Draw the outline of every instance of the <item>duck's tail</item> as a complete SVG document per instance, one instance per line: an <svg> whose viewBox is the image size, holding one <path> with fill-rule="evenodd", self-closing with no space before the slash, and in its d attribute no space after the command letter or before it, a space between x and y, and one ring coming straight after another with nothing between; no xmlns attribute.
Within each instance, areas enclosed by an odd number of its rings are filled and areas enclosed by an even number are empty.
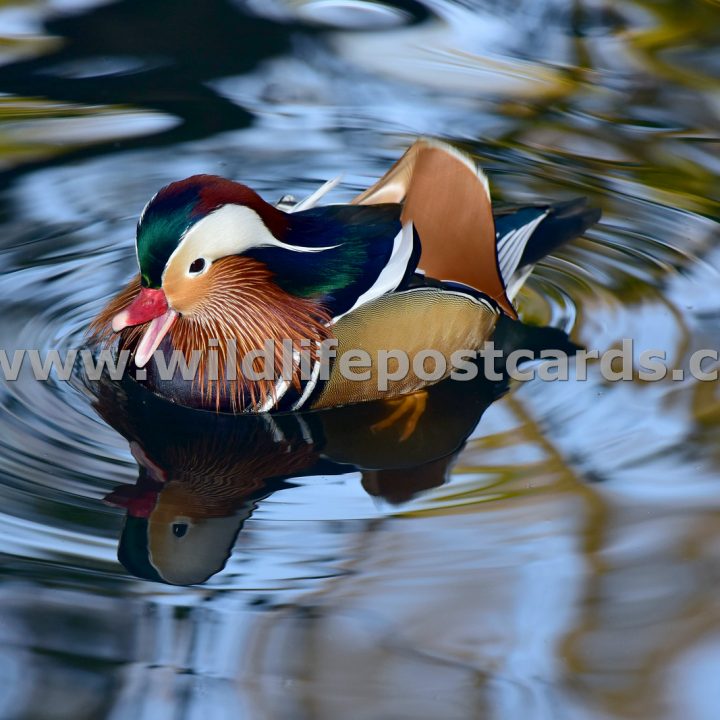
<svg viewBox="0 0 720 720"><path fill-rule="evenodd" d="M508 297L513 300L531 272L535 264L564 244L582 234L600 219L601 211L596 208L589 208L585 198L577 198L572 200L553 204L516 208L506 208L496 212L495 219L499 269L507 290Z"/></svg>

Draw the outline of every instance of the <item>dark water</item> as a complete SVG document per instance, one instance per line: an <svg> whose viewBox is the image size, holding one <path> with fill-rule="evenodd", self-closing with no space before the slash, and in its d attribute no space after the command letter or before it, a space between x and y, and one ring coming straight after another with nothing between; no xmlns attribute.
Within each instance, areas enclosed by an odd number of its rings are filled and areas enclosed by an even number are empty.
<svg viewBox="0 0 720 720"><path fill-rule="evenodd" d="M37 382L26 374L0 388L0 608L0 718L27 718L651 718L716 719L720 701L720 450L720 394L717 382L606 382L592 365L586 381L437 389L416 432L408 441L371 408L274 421L202 417L147 400L133 386L89 388L78 378ZM1 347L47 349L79 346L89 319L134 270L133 233L137 213L160 185L199 171L242 179L270 199L307 193L326 179L345 173L332 201L347 199L376 179L419 133L449 138L475 155L488 171L496 198L516 202L586 195L605 212L600 225L538 269L519 300L524 320L563 328L577 342L603 351L633 337L639 349L665 349L670 367L684 368L695 349L719 347L720 6L713 0L466 0L387 3L277 0L222 2L48 0L0 7ZM155 535L143 517L154 511ZM157 582L201 582L185 588Z"/></svg>

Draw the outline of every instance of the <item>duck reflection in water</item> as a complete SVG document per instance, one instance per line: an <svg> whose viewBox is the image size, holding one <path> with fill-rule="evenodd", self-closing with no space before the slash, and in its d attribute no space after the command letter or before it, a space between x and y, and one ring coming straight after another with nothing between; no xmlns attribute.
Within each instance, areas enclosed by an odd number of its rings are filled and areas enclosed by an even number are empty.
<svg viewBox="0 0 720 720"><path fill-rule="evenodd" d="M224 415L191 409L164 401L128 377L119 383L106 380L99 383L94 405L99 415L127 439L140 471L135 485L120 485L105 498L108 503L125 509L127 513L117 557L130 573L145 579L177 585L190 585L204 582L224 568L239 532L258 504L276 491L293 487L292 478L360 472L364 491L396 505L408 501L420 492L445 484L455 459L487 408L508 389L507 379L491 382L480 371L475 379L463 381L449 379L412 396L317 411L270 414ZM572 354L576 348L563 331L530 326L505 318L496 329L495 343L506 354L519 347L537 352L554 348Z"/></svg>

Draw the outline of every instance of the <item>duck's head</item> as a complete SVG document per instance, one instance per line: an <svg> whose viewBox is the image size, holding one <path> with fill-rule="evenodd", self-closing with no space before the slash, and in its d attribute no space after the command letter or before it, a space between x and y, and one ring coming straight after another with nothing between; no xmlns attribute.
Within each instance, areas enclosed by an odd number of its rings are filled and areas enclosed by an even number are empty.
<svg viewBox="0 0 720 720"><path fill-rule="evenodd" d="M136 243L141 287L133 302L112 317L112 329L117 332L129 327L147 324L135 354L135 365L143 367L179 317L189 320L212 320L214 310L224 303L226 312L230 293L262 291L263 280L271 284L257 262L247 258L241 261L243 254L251 248L281 246L288 229L287 215L266 202L247 186L214 176L197 175L164 187L147 204L138 222ZM237 283L238 275L245 275L245 283Z"/></svg>

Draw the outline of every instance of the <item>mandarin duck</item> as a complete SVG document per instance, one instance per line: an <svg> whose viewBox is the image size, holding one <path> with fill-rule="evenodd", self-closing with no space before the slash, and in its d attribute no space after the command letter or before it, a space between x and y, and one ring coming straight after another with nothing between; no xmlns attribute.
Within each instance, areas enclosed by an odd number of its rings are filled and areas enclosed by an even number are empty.
<svg viewBox="0 0 720 720"><path fill-rule="evenodd" d="M121 348L131 351L135 368L146 368L146 384L155 392L180 404L220 411L257 412L324 408L412 394L450 375L455 351L479 349L491 336L499 317L517 318L513 300L535 264L553 250L584 231L599 219L599 211L587 208L584 200L493 211L487 178L469 156L442 142L425 139L415 142L380 180L348 204L316 205L325 187L300 204L274 206L244 184L209 175L196 175L164 187L147 204L138 221L136 245L139 273L104 309L90 327L96 340L108 343L119 335ZM341 370L343 355L365 351L374 360L380 351L402 351L410 358L430 348L446 359L446 372L431 377L414 369L381 385L375 364L362 380ZM161 376L157 366L157 350L165 357L178 350L187 359L194 351L200 358L192 382ZM279 368L270 377L244 372L243 361L270 342ZM317 349L328 338L337 342L336 357L324 374ZM291 342L291 372L284 371L284 343ZM310 362L297 362L303 349Z"/></svg>

